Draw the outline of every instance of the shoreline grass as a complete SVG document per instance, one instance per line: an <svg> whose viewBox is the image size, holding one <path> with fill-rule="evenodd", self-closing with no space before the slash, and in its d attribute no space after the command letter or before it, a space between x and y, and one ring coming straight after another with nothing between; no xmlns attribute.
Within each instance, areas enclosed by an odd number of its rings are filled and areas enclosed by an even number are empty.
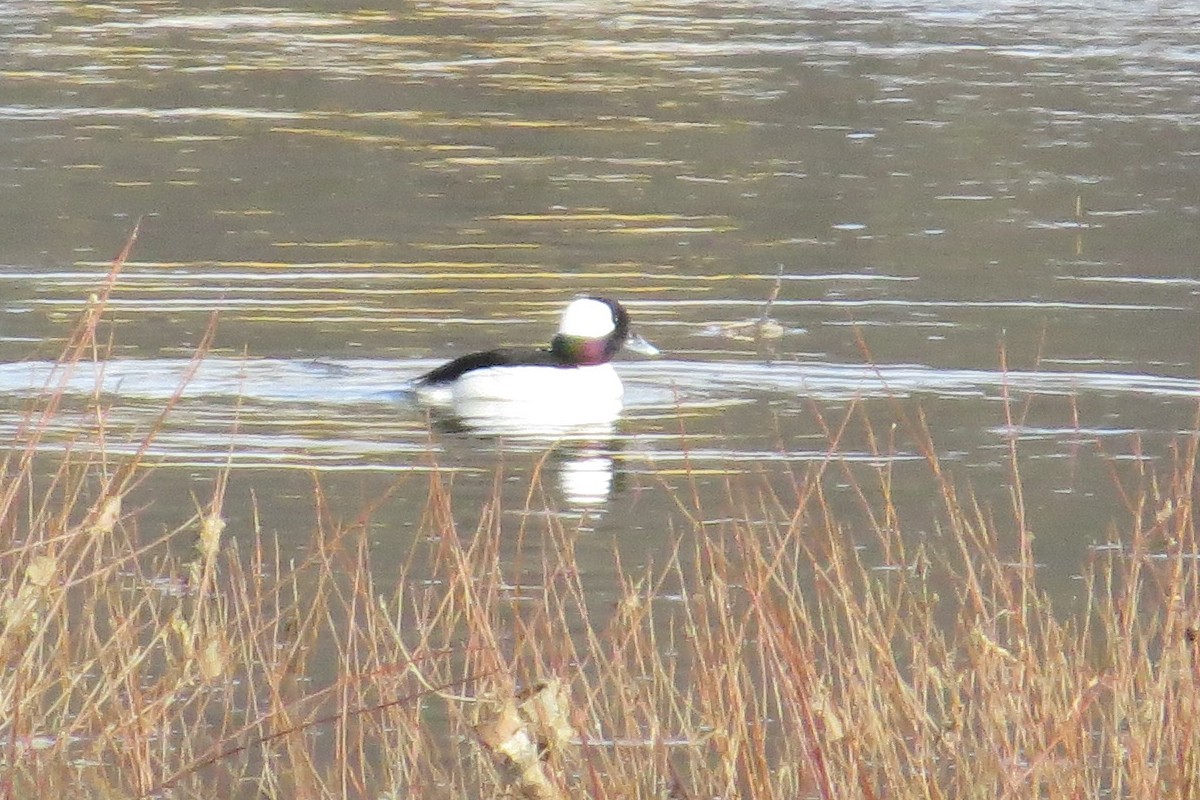
<svg viewBox="0 0 1200 800"><path fill-rule="evenodd" d="M0 797L221 797L864 798L1194 797L1200 786L1200 559L1195 524L1197 437L1181 437L1167 464L1113 463L1113 484L1126 510L1081 570L1081 602L1064 609L1043 589L1025 516L1017 443L1011 441L1011 507L985 507L940 464L925 422L897 413L897 426L877 432L854 407L825 423L830 457L792 472L773 467L727 479L722 496L672 486L671 545L644 565L630 566L614 544L609 596L600 600L575 549L582 523L554 514L506 515L500 486L469 529L454 514L454 485L434 464L355 509L335 508L314 476L309 547L301 559L285 553L260 524L226 532L228 470L214 470L207 498L178 498L179 524L158 534L138 526L153 425L138 456L112 464L104 452L102 423L91 447L66 448L51 471L33 457L62 396L52 384L5 461L0 537ZM893 498L890 467L840 462L837 445L849 429L886 455L904 435L926 456L935 528L917 537ZM407 559L381 570L370 546L393 492L416 487L427 497ZM103 294L90 304L61 361L62 370L107 352L98 334ZM549 497L533 475L525 504ZM197 544L186 558L171 544L186 537Z"/></svg>

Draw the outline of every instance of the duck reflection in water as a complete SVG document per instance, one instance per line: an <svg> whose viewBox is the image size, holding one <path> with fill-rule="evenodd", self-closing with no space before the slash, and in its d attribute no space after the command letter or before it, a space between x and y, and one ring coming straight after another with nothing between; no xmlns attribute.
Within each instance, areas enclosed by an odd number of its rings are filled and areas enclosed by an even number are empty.
<svg viewBox="0 0 1200 800"><path fill-rule="evenodd" d="M581 428L574 428L569 435L537 436L524 431L521 436L508 436L492 431L481 431L452 416L435 416L430 420L437 431L451 435L494 438L497 445L513 444L523 451L546 449L547 454L541 471L556 476L562 498L572 507L600 507L607 503L615 489L619 489L622 483L618 455L624 448L625 441L616 435L615 424L596 425L586 436Z"/></svg>

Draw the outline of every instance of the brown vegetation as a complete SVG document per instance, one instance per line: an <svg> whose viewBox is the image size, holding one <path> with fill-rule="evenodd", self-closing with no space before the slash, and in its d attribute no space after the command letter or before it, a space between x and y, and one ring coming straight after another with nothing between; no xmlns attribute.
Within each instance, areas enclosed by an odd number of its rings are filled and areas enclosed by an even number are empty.
<svg viewBox="0 0 1200 800"><path fill-rule="evenodd" d="M310 555L293 563L260 531L231 542L223 535L226 474L214 475L211 496L174 530L148 540L139 534L136 492L151 467L137 458L109 465L100 440L41 456L38 444L62 397L51 384L6 458L0 513L0 797L329 797L864 798L1193 797L1200 793L1200 571L1195 527L1196 439L1185 440L1165 472L1128 464L1119 484L1128 513L1084 567L1085 599L1077 608L1055 610L1039 584L1018 488L1008 515L985 511L941 469L919 423L903 423L927 446L930 503L937 507L938 529L916 545L891 497L889 468L854 469L838 460L838 428L831 427L828 461L797 474L760 475L731 478L716 510L679 491L673 550L644 568L628 569L613 552L619 599L601 604L588 594L574 549L577 532L564 516L506 517L497 498L472 530L461 530L450 508L453 492L437 469L421 477L428 500L408 559L379 584L367 535L376 505L337 523L316 479ZM96 335L104 294L94 299L64 353L61 370L104 353ZM852 525L832 507L833 486L856 497L867 523ZM192 557L173 556L167 543L186 535L197 540ZM850 411L843 425L868 425Z"/></svg>

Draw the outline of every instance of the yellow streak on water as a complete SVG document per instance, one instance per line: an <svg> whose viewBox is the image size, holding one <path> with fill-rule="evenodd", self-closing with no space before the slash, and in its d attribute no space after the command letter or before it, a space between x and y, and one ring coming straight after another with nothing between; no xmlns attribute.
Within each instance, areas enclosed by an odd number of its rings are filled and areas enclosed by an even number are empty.
<svg viewBox="0 0 1200 800"><path fill-rule="evenodd" d="M179 135L161 136L152 138L150 141L154 143L198 142L217 141L229 141L243 138L236 135L215 135L181 134Z"/></svg>
<svg viewBox="0 0 1200 800"><path fill-rule="evenodd" d="M556 120L533 120L478 118L467 117L463 118L435 117L429 119L426 124L432 127L483 128L488 127L532 129L551 128L582 127L577 123L572 121Z"/></svg>
<svg viewBox="0 0 1200 800"><path fill-rule="evenodd" d="M424 146L423 149L434 151L472 151L489 150L493 148L479 145L453 144L435 144Z"/></svg>
<svg viewBox="0 0 1200 800"><path fill-rule="evenodd" d="M394 111L344 111L334 112L330 111L312 112L306 116L333 118L360 119L396 120L416 122L427 116L421 112L408 110L396 110Z"/></svg>
<svg viewBox="0 0 1200 800"><path fill-rule="evenodd" d="M359 142L372 143L385 143L402 144L408 141L403 137L378 135L332 129L318 128L308 128L276 126L269 129L275 133L285 133L316 136Z"/></svg>
<svg viewBox="0 0 1200 800"><path fill-rule="evenodd" d="M346 239L342 240L329 242L295 242L289 241L271 242L272 246L283 248L339 248L363 246L384 246L393 244L392 242L358 239Z"/></svg>
<svg viewBox="0 0 1200 800"><path fill-rule="evenodd" d="M51 78L60 79L66 76L61 72L44 70L0 70L0 77L7 79L38 79Z"/></svg>
<svg viewBox="0 0 1200 800"><path fill-rule="evenodd" d="M462 244L418 243L413 246L419 249L436 251L451 250L479 250L502 249L541 249L541 244L521 242L522 243L472 243Z"/></svg>
<svg viewBox="0 0 1200 800"><path fill-rule="evenodd" d="M299 264L288 261L151 261L132 261L125 265L131 269L174 270L205 266L205 272L223 268L276 270L359 269L369 271L374 267L401 267L407 269L439 267L442 271L407 273L406 277L425 279L429 281L509 281L513 279L549 279L554 282L583 281L611 281L618 278L641 282L650 279L660 284L652 288L639 286L629 291L665 290L663 283L681 281L689 284L746 281L764 277L729 273L714 275L687 275L675 272L653 275L641 269L612 270L602 269L567 273L493 261L481 261L477 264L466 261L415 261L411 264L390 261L326 261ZM385 291L366 289L343 289L349 294L417 294L434 289L417 289L390 289ZM165 287L137 284L136 291L163 291L178 290L178 284ZM75 261L78 267L103 267L108 265L107 261ZM390 278L388 271L377 269L374 277ZM335 293L339 289L322 289L322 294ZM505 267L501 270L481 272L495 267ZM461 271L451 271L453 267L460 267Z"/></svg>
<svg viewBox="0 0 1200 800"><path fill-rule="evenodd" d="M518 264L506 262L432 261L396 262L372 261L362 262L340 261L321 261L305 262L248 260L242 261L127 261L125 267L156 269L195 267L278 270L283 269L323 269L418 268L456 268L473 269L498 267L505 268L518 268ZM75 265L91 267L109 267L111 262L91 261L77 261Z"/></svg>
<svg viewBox="0 0 1200 800"><path fill-rule="evenodd" d="M709 227L691 226L658 226L656 227L622 228L602 229L588 229L588 233L601 233L631 235L653 235L687 233L721 233L736 230L736 226L713 226Z"/></svg>
<svg viewBox="0 0 1200 800"><path fill-rule="evenodd" d="M560 286L575 283L588 283L599 280L622 279L644 282L649 276L641 272L619 273L597 272L581 273L568 276L552 271L506 272L482 274L452 273L427 273L409 277L416 279L458 284L515 281L536 281L540 284L555 280ZM375 289L356 288L344 289L322 285L319 290L320 296L344 295L358 297L381 297L429 293L443 290L429 287ZM114 305L136 301L132 294L141 295L162 294L179 295L184 287L191 284L172 281L167 284L154 285L141 283L130 289L130 296L118 301L114 301ZM220 291L237 292L241 295L256 294L298 294L309 296L317 292L316 288L272 287L253 292L243 288ZM663 276L665 280L674 280L692 284L696 282L691 276ZM707 288L687 286L682 291L707 292ZM661 282L652 287L656 291L666 291L668 286ZM647 292L651 290L640 285L627 291ZM487 289L488 292L502 292L507 290L498 287ZM681 286L670 286L671 291L681 291ZM530 292L531 288L525 287L513 291ZM553 293L557 289L547 289ZM381 274L379 278L388 277Z"/></svg>
<svg viewBox="0 0 1200 800"><path fill-rule="evenodd" d="M463 156L446 158L444 163L469 166L489 166L521 164L522 165L551 163L555 158L549 156L539 157L496 157Z"/></svg>
<svg viewBox="0 0 1200 800"><path fill-rule="evenodd" d="M374 278L390 278L389 269L405 270L404 277L431 280L469 280L550 279L555 282L624 279L638 281L653 280L661 285L653 287L639 286L628 291L662 291L664 282L682 281L692 285L754 279L775 279L771 276L728 273L701 275L672 272L651 274L637 264L628 262L596 265L593 269L580 272L564 273L529 265L492 261L470 262L463 261L367 262L333 261L314 262L256 261L130 261L125 265L130 271L190 268L201 268L204 273L224 269L313 271L318 270L358 270L375 273ZM109 262L78 260L74 265L83 268L108 268ZM388 290L394 293L417 293L433 290L420 288ZM354 242L317 245L331 247L352 246ZM155 291L153 286L138 284L137 291ZM415 269L442 270L412 274ZM368 292L377 290L352 289L347 292Z"/></svg>
<svg viewBox="0 0 1200 800"><path fill-rule="evenodd" d="M625 222L667 221L676 221L714 219L722 218L710 215L686 215L663 213L625 214L610 212L577 212L575 213L551 214L500 214L489 216L490 220L517 221L602 221Z"/></svg>

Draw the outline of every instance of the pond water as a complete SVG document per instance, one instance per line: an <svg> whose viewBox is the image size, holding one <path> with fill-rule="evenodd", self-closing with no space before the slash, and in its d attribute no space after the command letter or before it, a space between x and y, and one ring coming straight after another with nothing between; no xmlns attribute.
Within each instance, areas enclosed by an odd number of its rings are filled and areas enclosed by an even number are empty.
<svg viewBox="0 0 1200 800"><path fill-rule="evenodd" d="M180 484L149 510L167 523L192 513L191 494L229 463L231 535L257 498L264 525L297 551L308 545L312 473L345 510L413 471L450 468L466 525L495 487L498 468L521 499L535 470L546 469L552 510L585 518L598 564L615 543L636 564L667 542L673 489L693 485L719 509L726 475L827 460L842 417L855 417L836 447L837 461L893 471L897 496L933 516L928 466L911 425L923 413L941 463L989 502L1008 503L1009 443L1016 436L1039 559L1061 592L1116 510L1110 463L1163 457L1172 438L1195 429L1200 292L1200 13L1195 4L948 2L557 2L273 3L270 7L164 2L68 3L0 1L0 429L9 440L73 325L138 217L142 232L108 303L113 350L102 371L81 367L68 383L74 397L41 447L52 455L97 421L88 401L101 380L110 454L132 453L180 382L215 312L216 340L149 452L163 482ZM619 298L664 358L618 362L629 393L615 426L564 442L435 424L400 394L406 381L444 359L497 344L546 343L562 304L581 291ZM378 515L375 563L401 558L425 498L423 482L413 480ZM870 442L868 422L881 439L896 421L909 421L890 446Z"/></svg>

